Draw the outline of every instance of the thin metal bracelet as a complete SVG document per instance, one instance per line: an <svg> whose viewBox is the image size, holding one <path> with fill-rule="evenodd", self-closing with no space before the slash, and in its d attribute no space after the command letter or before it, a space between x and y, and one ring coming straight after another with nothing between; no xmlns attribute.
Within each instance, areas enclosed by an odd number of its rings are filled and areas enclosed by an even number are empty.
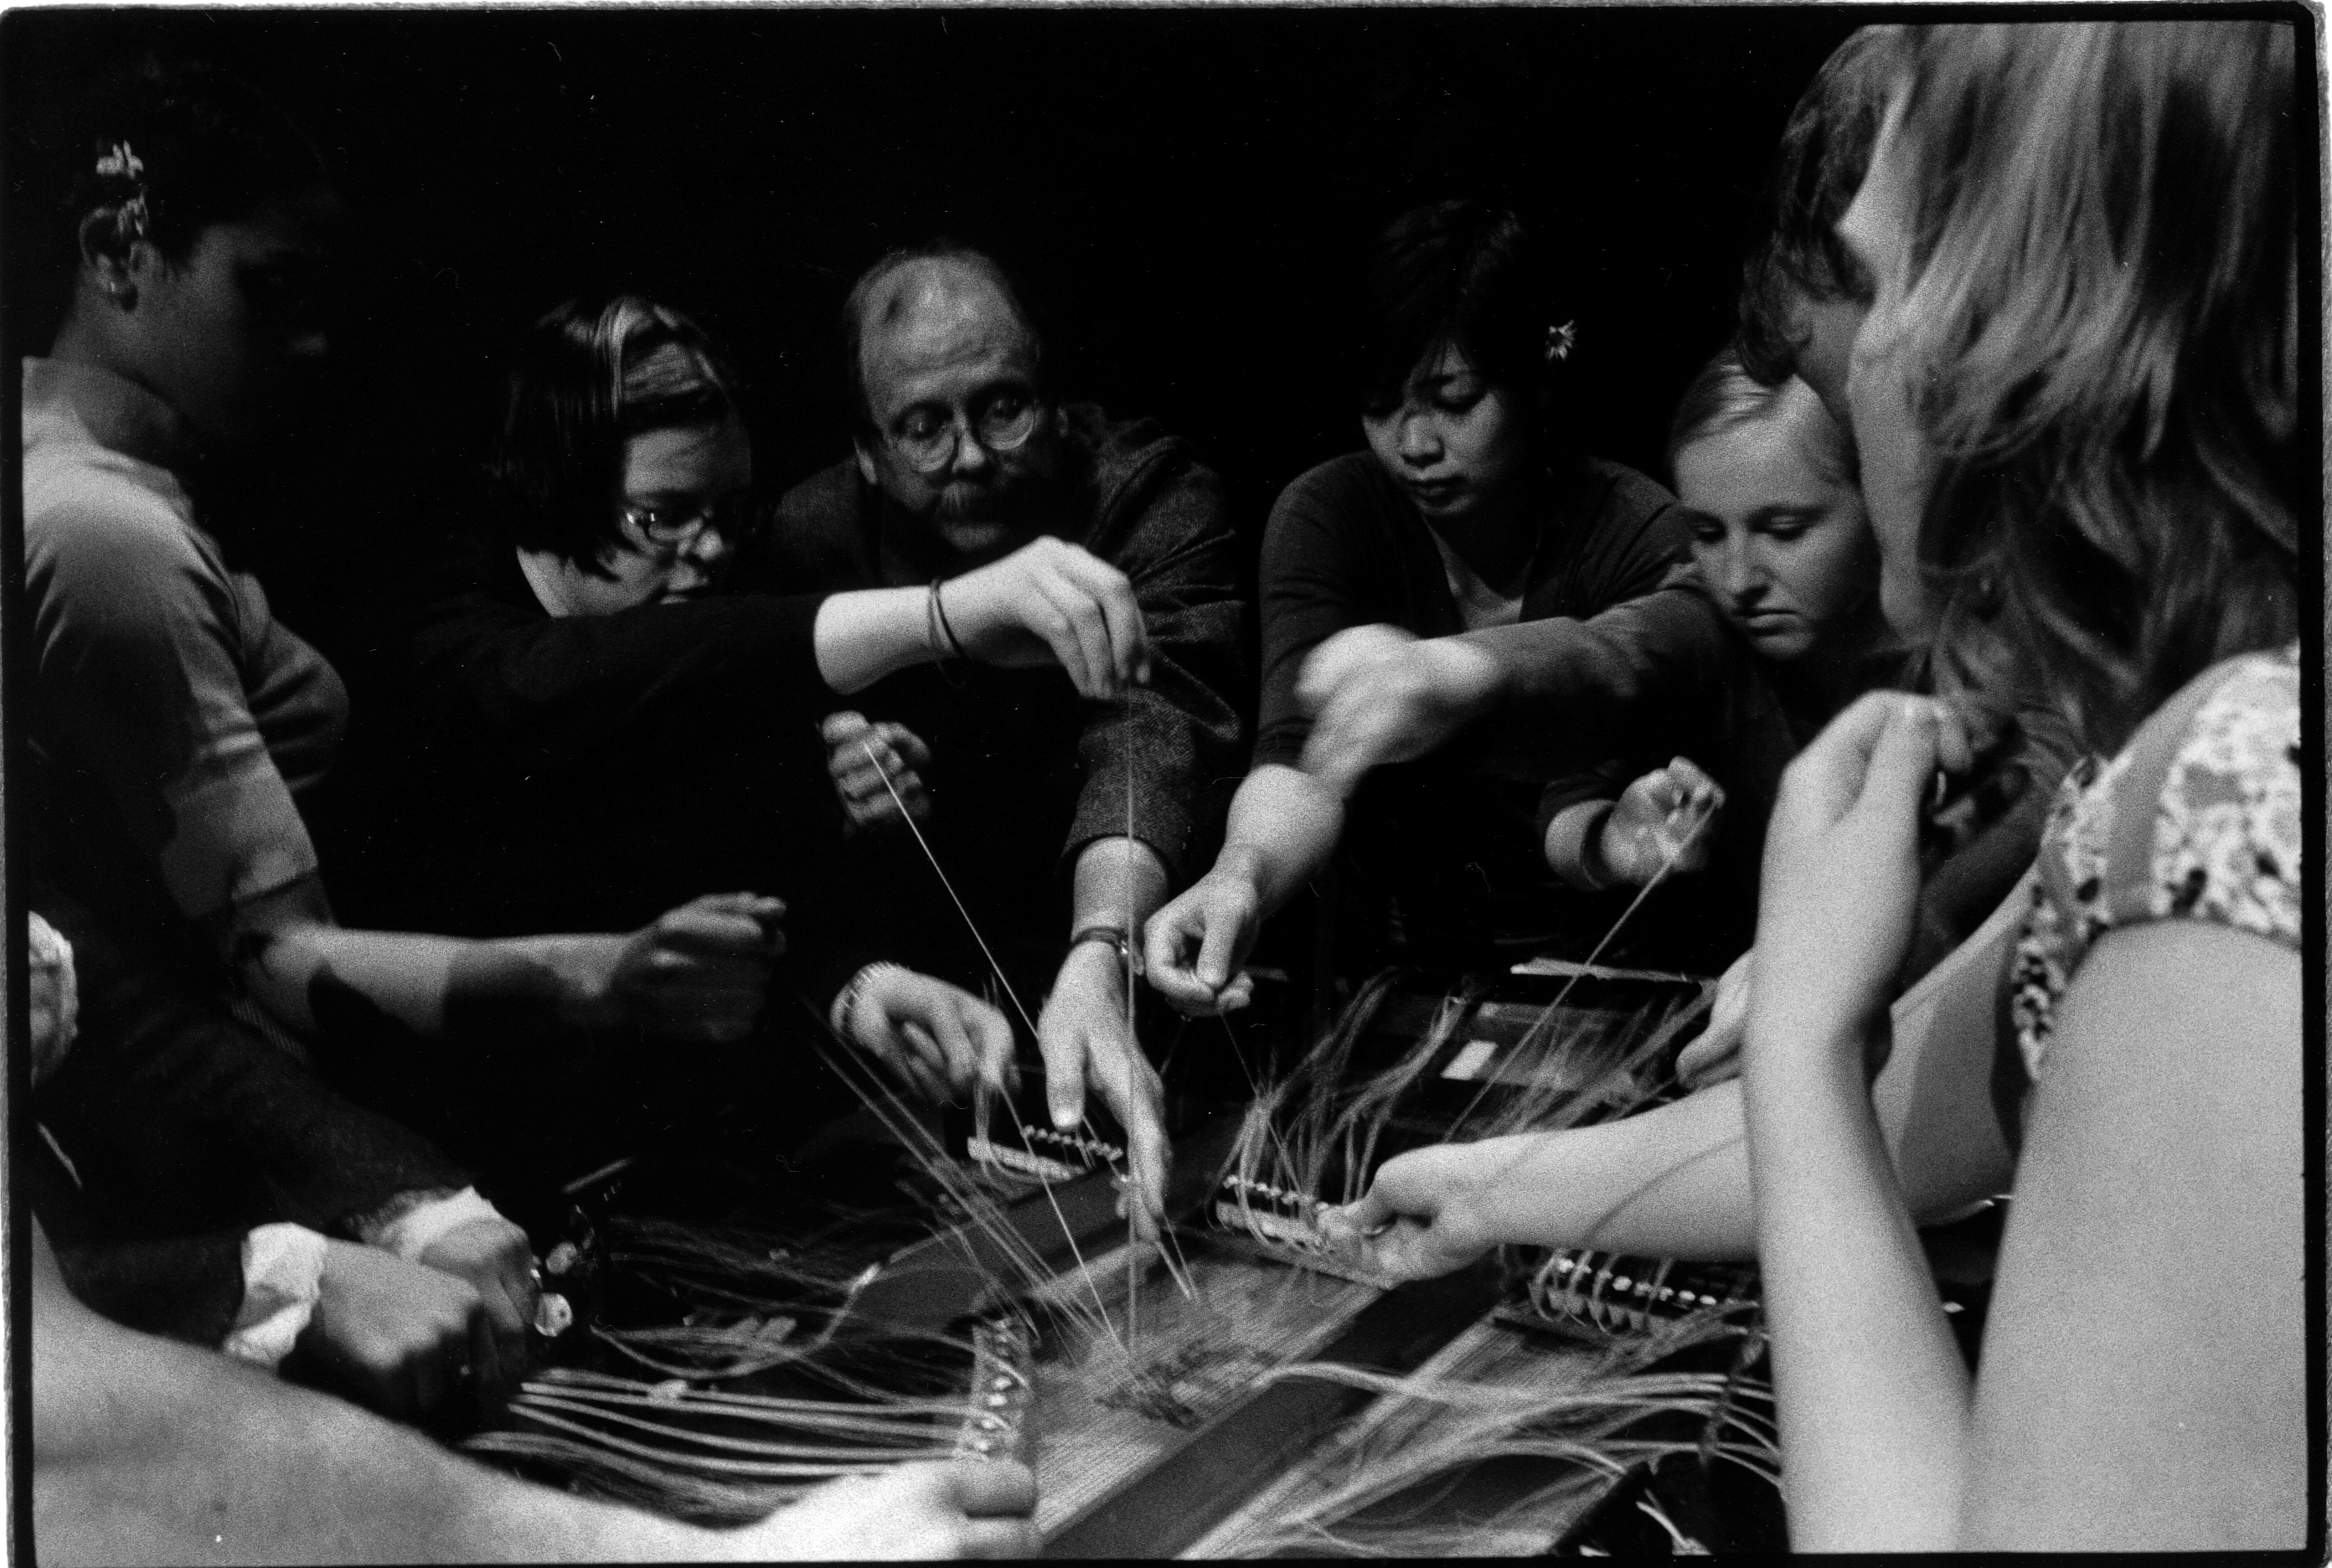
<svg viewBox="0 0 2332 1568"><path fill-rule="evenodd" d="M1080 929L1072 936L1069 945L1071 951L1090 942L1106 942L1117 950L1121 961L1133 975L1139 976L1144 972L1142 957L1134 943L1133 932L1124 926L1114 923L1098 923Z"/></svg>
<svg viewBox="0 0 2332 1568"><path fill-rule="evenodd" d="M941 579L934 578L931 589L931 606L950 646L958 660L970 662L969 655L954 632L946 614L941 593Z"/></svg>
<svg viewBox="0 0 2332 1568"><path fill-rule="evenodd" d="M926 637L928 649L943 679L951 686L960 687L964 684L963 678L951 668L951 663L962 661L962 651L946 620L940 595L941 579L935 578L929 586L926 605ZM948 646L955 648L952 659ZM942 645L942 633L947 645Z"/></svg>

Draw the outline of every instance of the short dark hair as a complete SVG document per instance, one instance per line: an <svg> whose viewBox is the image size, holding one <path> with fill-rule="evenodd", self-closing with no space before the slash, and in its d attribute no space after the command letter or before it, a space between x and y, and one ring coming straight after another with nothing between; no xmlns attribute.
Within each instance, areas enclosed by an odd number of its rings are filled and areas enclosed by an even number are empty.
<svg viewBox="0 0 2332 1568"><path fill-rule="evenodd" d="M1428 353L1444 345L1458 348L1477 372L1495 385L1519 393L1534 394L1551 387L1551 330L1563 324L1551 311L1539 256L1520 218L1506 208L1461 198L1413 209L1391 222L1367 252L1357 304L1353 347L1359 392L1366 406L1395 402L1413 368Z"/></svg>
<svg viewBox="0 0 2332 1568"><path fill-rule="evenodd" d="M1744 368L1759 381L1776 386L1792 377L1804 339L1792 325L1799 301L1869 301L1873 282L1835 231L1864 179L1892 91L1902 76L1905 49L1901 30L1891 25L1861 28L1829 57L1792 109L1769 172L1765 197L1766 234L1746 258L1740 298L1739 352Z"/></svg>
<svg viewBox="0 0 2332 1568"><path fill-rule="evenodd" d="M508 502L505 523L518 549L552 552L584 570L603 575L602 559L625 542L613 497L621 483L626 442L645 431L712 425L741 415L742 383L701 328L681 312L636 294L585 295L564 302L536 322L517 355L508 379L505 420L488 469Z"/></svg>
<svg viewBox="0 0 2332 1568"><path fill-rule="evenodd" d="M100 77L88 96L63 199L75 225L91 212L133 208L143 215L139 235L171 261L182 261L204 228L252 216L275 203L331 183L320 149L276 104L238 78L208 63L148 57Z"/></svg>
<svg viewBox="0 0 2332 1568"><path fill-rule="evenodd" d="M1044 384L1045 355L1042 333L1007 271L988 253L942 236L920 245L895 249L884 254L858 276L846 297L840 319L841 351L853 423L861 433L874 434L873 413L864 374L862 351L870 315L880 310L883 325L896 320L903 302L894 297L877 301L876 295L885 282L910 265L929 262L946 262L964 267L994 287L1008 304L1026 335L1039 386Z"/></svg>

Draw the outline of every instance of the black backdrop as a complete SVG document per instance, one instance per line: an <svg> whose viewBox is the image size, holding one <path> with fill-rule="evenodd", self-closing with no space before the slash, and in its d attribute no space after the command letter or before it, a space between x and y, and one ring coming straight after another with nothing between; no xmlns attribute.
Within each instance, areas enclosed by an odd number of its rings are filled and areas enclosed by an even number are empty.
<svg viewBox="0 0 2332 1568"><path fill-rule="evenodd" d="M1694 367L1730 332L1739 261L1766 161L1793 97L1860 16L1834 8L1103 11L15 12L1 22L9 208L6 326L18 352L43 348L70 255L43 202L81 147L62 145L69 98L103 62L148 49L212 59L283 100L324 142L358 218L339 404L311 435L271 454L230 550L260 571L283 619L339 663L356 687L360 737L397 624L396 590L454 473L475 454L500 355L512 330L577 288L619 283L657 293L697 315L732 350L756 387L757 452L766 481L784 485L845 452L831 321L851 276L885 248L945 233L994 250L1025 281L1074 395L1164 418L1225 474L1251 543L1280 484L1359 439L1332 309L1362 239L1406 206L1461 193L1514 203L1555 244L1581 330L1582 445L1656 473L1669 406Z"/></svg>

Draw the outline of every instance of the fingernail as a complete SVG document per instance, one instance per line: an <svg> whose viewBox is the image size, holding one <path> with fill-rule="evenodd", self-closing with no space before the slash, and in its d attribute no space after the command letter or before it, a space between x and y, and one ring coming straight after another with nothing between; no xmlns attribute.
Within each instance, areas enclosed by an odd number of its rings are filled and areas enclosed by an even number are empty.
<svg viewBox="0 0 2332 1568"><path fill-rule="evenodd" d="M1080 1118L1074 1108L1055 1104L1051 1109L1051 1114L1056 1129L1061 1131L1070 1131L1075 1128Z"/></svg>

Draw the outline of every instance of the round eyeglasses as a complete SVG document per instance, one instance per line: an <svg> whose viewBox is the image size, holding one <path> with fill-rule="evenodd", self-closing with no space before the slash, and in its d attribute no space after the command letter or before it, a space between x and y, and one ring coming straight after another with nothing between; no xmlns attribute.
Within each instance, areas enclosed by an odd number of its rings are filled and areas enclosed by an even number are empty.
<svg viewBox="0 0 2332 1568"><path fill-rule="evenodd" d="M686 546L708 530L731 544L749 537L757 524L757 514L749 501L723 500L711 502L626 503L621 510L622 519L651 545L674 550Z"/></svg>
<svg viewBox="0 0 2332 1568"><path fill-rule="evenodd" d="M1006 391L989 397L975 412L945 409L927 405L910 409L886 435L891 445L909 464L922 473L935 473L953 464L964 435L969 435L988 452L1009 452L1023 446L1037 429L1041 410L1037 399L1026 392Z"/></svg>

